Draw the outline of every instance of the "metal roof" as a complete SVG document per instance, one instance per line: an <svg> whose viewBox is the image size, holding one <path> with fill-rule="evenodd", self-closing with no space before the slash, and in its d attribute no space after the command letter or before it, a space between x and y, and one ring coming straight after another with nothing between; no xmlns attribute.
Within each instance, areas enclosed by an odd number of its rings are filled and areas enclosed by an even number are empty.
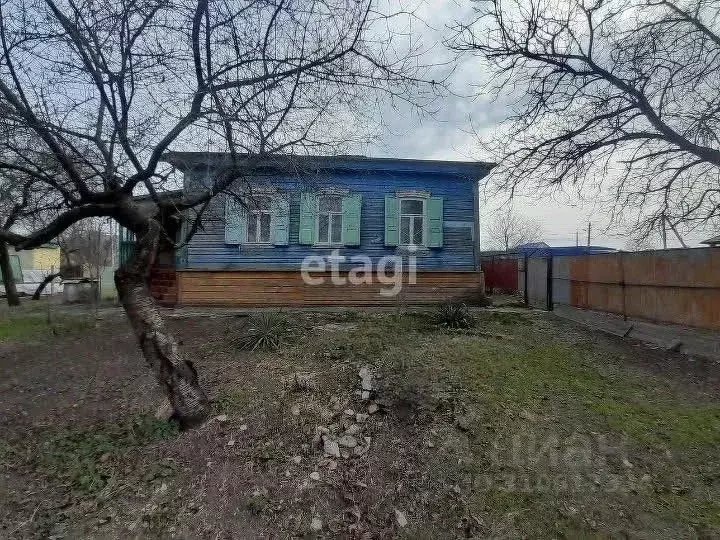
<svg viewBox="0 0 720 540"><path fill-rule="evenodd" d="M371 157L355 155L316 156L310 155L272 155L262 158L244 154L237 156L238 162L236 166L240 168L295 171L332 170L373 170L406 171L448 174L458 174L469 177L479 178L486 175L495 164L479 161L461 161ZM163 160L183 171L208 167L232 166L231 154L224 152L178 152L168 151L163 156Z"/></svg>

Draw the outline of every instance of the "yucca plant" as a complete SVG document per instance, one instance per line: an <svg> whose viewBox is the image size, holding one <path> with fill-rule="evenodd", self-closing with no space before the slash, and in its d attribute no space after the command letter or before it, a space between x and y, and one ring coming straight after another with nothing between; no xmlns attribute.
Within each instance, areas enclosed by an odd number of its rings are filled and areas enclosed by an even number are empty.
<svg viewBox="0 0 720 540"><path fill-rule="evenodd" d="M445 327L453 329L467 329L475 326L476 322L476 318L465 303L457 302L450 302L441 305L437 310L435 317L437 323Z"/></svg>
<svg viewBox="0 0 720 540"><path fill-rule="evenodd" d="M282 345L286 343L290 336L290 328L289 323L286 317L278 313L262 313L252 317L246 326L247 330L237 339L236 343L240 348L253 351L258 350L278 350Z"/></svg>

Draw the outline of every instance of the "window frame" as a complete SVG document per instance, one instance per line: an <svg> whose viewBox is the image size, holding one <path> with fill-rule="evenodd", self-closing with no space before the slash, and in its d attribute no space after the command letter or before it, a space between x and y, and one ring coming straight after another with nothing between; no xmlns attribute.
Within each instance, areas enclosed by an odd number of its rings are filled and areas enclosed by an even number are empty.
<svg viewBox="0 0 720 540"><path fill-rule="evenodd" d="M427 243L427 215L426 217L427 210L426 203L427 199L424 197L398 197L398 247L418 248L425 247ZM422 220L421 231L422 235L420 244L413 243L415 225L415 219L410 219L409 235L410 243L402 243L403 229L403 216L415 218L420 216ZM411 214L403 214L403 201L409 201L420 202L422 205L422 210L420 214L413 213Z"/></svg>
<svg viewBox="0 0 720 540"><path fill-rule="evenodd" d="M344 226L343 203L343 195L332 193L319 193L316 197L316 209L315 232L315 245L320 246L344 246ZM320 206L323 198L335 198L340 202L339 211L321 211ZM321 215L328 215L327 241L320 241L320 223ZM332 224L334 215L340 216L339 224L340 232L340 240L336 242L332 242L332 233L333 229Z"/></svg>
<svg viewBox="0 0 720 540"><path fill-rule="evenodd" d="M272 245L274 218L272 209L274 196L270 194L260 194L246 198L245 237L244 245L265 246ZM256 231L256 238L260 239L261 233L261 216L268 213L269 217L268 241L259 240L251 241L249 237L251 219L255 219ZM268 203L267 209L260 209L256 203L254 209L249 202L253 200L266 199Z"/></svg>

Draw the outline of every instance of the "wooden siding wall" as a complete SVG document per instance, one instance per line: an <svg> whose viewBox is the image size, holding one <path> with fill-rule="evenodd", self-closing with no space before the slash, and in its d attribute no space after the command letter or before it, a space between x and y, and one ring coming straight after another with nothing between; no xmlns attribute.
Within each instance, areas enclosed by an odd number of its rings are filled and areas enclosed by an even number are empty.
<svg viewBox="0 0 720 540"><path fill-rule="evenodd" d="M319 285L309 285L303 282L301 273L297 271L208 271L186 270L177 272L177 287L178 303L182 305L255 306L386 306L436 303L475 294L484 290L483 276L482 272L427 272L417 273L417 284L403 284L401 295L389 297L381 295L380 290L392 286L379 283L375 275L372 284L356 285L333 285L330 280L330 272L314 272L312 277L324 277L325 284Z"/></svg>
<svg viewBox="0 0 720 540"><path fill-rule="evenodd" d="M224 198L219 196L213 200L203 219L203 228L194 235L188 246L186 269L299 269L302 259L309 255L327 255L332 249L298 245L300 191L328 187L344 188L362 195L361 230L360 247L340 247L340 254L350 257L354 255L369 255L375 264L381 256L397 254L397 248L384 247L384 198L386 193L393 193L398 190L424 190L444 199L444 246L439 249L430 249L418 254L418 268L422 270L454 270L465 271L476 270L474 235L475 210L474 205L474 188L478 180L464 177L458 172L450 173L439 168L431 171L397 171L377 170L322 173L301 179L284 174L271 176L262 183L254 184L265 187L277 187L290 192L290 245L281 247L256 247L229 245L224 243ZM212 176L212 171L186 172L186 190L192 190Z"/></svg>
<svg viewBox="0 0 720 540"><path fill-rule="evenodd" d="M151 270L149 281L149 292L157 301L160 305L167 306L171 306L177 304L177 274L175 270L171 268L156 267Z"/></svg>

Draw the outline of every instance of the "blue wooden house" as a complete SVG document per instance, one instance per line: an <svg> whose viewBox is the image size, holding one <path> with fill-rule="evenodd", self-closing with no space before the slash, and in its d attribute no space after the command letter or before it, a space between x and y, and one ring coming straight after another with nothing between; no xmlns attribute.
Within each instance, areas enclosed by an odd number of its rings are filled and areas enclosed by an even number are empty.
<svg viewBox="0 0 720 540"><path fill-rule="evenodd" d="M215 197L203 214L201 225L188 244L176 251L174 258L161 256L151 282L153 293L163 302L193 305L365 305L435 302L482 291L483 282L478 260L478 183L491 167L486 163L335 156L270 158L241 173L228 193ZM229 155L220 153L170 152L164 158L184 173L183 190L187 193L205 189L217 174L228 174Z"/></svg>

